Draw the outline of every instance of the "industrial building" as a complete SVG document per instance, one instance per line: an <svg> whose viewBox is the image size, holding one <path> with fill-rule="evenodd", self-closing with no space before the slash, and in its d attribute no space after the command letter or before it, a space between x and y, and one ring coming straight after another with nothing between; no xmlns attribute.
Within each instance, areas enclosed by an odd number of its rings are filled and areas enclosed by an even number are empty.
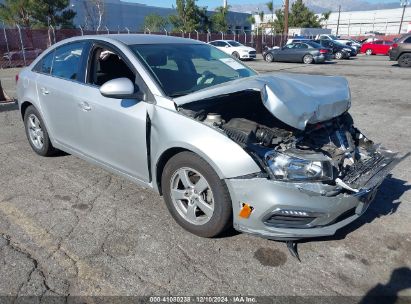
<svg viewBox="0 0 411 304"><path fill-rule="evenodd" d="M144 30L144 17L152 13L165 17L176 14L176 10L172 8L158 7L137 3L118 0L105 0L104 14L102 22L102 28L99 30L119 31L123 31L127 29L134 32ZM77 26L82 26L91 29L96 29L96 16L92 14L92 3L88 0L71 0L71 8L77 13L74 22ZM251 25L247 19L250 15L246 13L233 12L229 12L227 16L228 23L231 30L236 30L240 32L244 30L251 30ZM211 10L210 15L213 13Z"/></svg>
<svg viewBox="0 0 411 304"><path fill-rule="evenodd" d="M411 7L401 7L394 9L373 10L367 11L350 11L338 13L339 12L332 12L329 19L323 23L323 27L331 30L333 34L337 34L337 25L339 35L361 36L371 32L377 32L387 34L398 34L399 32L404 33L411 31ZM266 13L262 21L257 13L255 16L256 24L252 27L255 28L260 27L261 23L266 27L266 32L271 31L269 23L276 17ZM321 18L321 13L317 15ZM401 32L400 29L400 23L401 25Z"/></svg>

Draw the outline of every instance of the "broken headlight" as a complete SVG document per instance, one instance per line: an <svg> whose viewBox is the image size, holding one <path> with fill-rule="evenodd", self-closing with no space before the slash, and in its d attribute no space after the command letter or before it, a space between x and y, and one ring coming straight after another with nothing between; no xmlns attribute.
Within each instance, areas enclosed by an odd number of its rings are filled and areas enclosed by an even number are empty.
<svg viewBox="0 0 411 304"><path fill-rule="evenodd" d="M324 160L306 159L288 155L274 151L270 151L265 154L265 162L272 176L276 179L287 181L327 181L333 179L333 169L332 164L328 161Z"/></svg>

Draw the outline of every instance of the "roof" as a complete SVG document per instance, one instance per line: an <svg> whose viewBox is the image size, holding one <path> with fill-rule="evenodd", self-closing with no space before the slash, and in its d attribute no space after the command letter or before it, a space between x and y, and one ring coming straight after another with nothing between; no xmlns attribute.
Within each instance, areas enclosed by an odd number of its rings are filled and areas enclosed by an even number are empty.
<svg viewBox="0 0 411 304"><path fill-rule="evenodd" d="M202 42L196 40L185 38L172 36L162 35L140 34L109 34L105 35L100 35L92 37L94 38L99 38L103 37L119 41L127 45L140 44L185 44L190 43L201 44Z"/></svg>

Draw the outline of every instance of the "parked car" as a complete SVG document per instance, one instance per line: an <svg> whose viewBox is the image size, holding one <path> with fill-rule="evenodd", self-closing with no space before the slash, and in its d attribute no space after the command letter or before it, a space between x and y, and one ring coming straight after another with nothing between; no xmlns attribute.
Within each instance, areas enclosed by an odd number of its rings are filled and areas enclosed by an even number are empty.
<svg viewBox="0 0 411 304"><path fill-rule="evenodd" d="M254 48L246 46L236 41L232 40L215 40L217 41L212 41L208 43L216 47L226 53L229 54L238 59L255 59L256 57L256 51Z"/></svg>
<svg viewBox="0 0 411 304"><path fill-rule="evenodd" d="M390 60L397 61L398 61L399 66L404 67L411 67L411 34L406 34L401 37L398 41L393 44L391 49L389 52Z"/></svg>
<svg viewBox="0 0 411 304"><path fill-rule="evenodd" d="M336 230L349 224L366 211L383 179L401 158L371 141L356 128L350 115L351 96L347 80L341 77L331 76L289 74L260 75L227 54L205 43L176 37L155 35L119 35L81 36L61 41L52 46L16 77L18 102L29 144L36 153L43 156L53 155L58 148L161 193L173 218L186 230L203 237L214 237L233 225L237 230L273 239L300 239L334 234Z"/></svg>
<svg viewBox="0 0 411 304"><path fill-rule="evenodd" d="M309 41L305 42L297 42L288 44L281 48L277 49L270 49L263 52L263 57L265 61L270 62L276 61L279 62L300 62L308 64L313 63L321 63L327 60L332 60L332 51L323 47L315 42Z"/></svg>
<svg viewBox="0 0 411 304"><path fill-rule="evenodd" d="M365 53L367 55L388 55L391 47L393 43L393 41L383 40L376 40L376 41L365 43L362 46L360 50L361 53Z"/></svg>
<svg viewBox="0 0 411 304"><path fill-rule="evenodd" d="M24 57L23 55L23 51L21 50L17 50L4 53L3 58L6 60L23 60L24 58L29 59L34 59L42 53L42 50L37 48L36 49L32 48L25 48L24 51Z"/></svg>
<svg viewBox="0 0 411 304"><path fill-rule="evenodd" d="M335 41L331 40L327 40L323 39L324 40L315 40L313 41L321 45L322 47L327 48L332 50L332 53L335 59L339 60L344 59L348 59L350 58L352 53L352 49Z"/></svg>
<svg viewBox="0 0 411 304"><path fill-rule="evenodd" d="M346 45L352 47L356 50L357 54L361 46L361 42L360 44L359 42L349 38L348 39L344 39L339 36L337 36L329 34L319 34L321 35L317 35L316 39L319 40L326 40L335 41L344 45Z"/></svg>

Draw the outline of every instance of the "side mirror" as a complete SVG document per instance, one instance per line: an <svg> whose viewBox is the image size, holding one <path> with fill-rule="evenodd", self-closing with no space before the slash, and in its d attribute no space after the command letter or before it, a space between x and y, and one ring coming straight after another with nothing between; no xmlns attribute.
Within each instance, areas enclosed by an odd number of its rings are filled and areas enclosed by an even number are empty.
<svg viewBox="0 0 411 304"><path fill-rule="evenodd" d="M132 81L130 79L126 78L118 78L105 82L100 88L100 92L103 96L111 98L122 99L132 98L136 97L134 85Z"/></svg>
<svg viewBox="0 0 411 304"><path fill-rule="evenodd" d="M225 47L225 48L229 48L230 46L226 44Z"/></svg>

